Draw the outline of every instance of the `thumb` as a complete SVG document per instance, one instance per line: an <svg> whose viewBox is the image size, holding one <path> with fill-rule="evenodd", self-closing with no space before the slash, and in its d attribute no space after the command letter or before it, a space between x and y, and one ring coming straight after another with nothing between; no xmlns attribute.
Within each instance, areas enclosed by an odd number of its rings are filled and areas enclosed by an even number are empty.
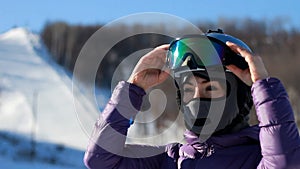
<svg viewBox="0 0 300 169"><path fill-rule="evenodd" d="M170 70L168 69L164 70L162 70L160 75L159 78L159 82L162 82L168 78L170 74Z"/></svg>

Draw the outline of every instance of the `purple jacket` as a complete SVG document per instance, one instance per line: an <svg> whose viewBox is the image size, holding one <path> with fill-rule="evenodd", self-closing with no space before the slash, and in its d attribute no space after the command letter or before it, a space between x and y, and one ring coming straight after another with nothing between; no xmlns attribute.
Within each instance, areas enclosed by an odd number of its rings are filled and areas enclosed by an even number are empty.
<svg viewBox="0 0 300 169"><path fill-rule="evenodd" d="M141 88L124 82L120 82L115 89L111 98L104 111L101 115L96 123L88 148L85 154L84 161L87 167L91 169L174 169L178 168L187 169L203 169L207 168L212 169L226 168L231 169L278 168L300 168L300 140L292 109L288 99L287 93L279 80L274 78L269 78L255 82L252 87L252 94L259 122L259 126L253 126L233 134L218 136L213 136L203 143L199 143L198 138L191 131L186 131L184 135L187 144L174 143L163 146L131 145L125 145L127 131L130 125L130 120L139 112L142 102L142 97L146 94Z"/></svg>

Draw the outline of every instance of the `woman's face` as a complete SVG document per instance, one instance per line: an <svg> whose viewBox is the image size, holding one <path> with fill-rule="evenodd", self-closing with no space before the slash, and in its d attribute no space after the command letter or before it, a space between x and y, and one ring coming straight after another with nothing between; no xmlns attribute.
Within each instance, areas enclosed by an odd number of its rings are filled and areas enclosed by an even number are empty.
<svg viewBox="0 0 300 169"><path fill-rule="evenodd" d="M223 84L219 81L215 80L214 81L210 81L206 79L196 76L190 76L183 84L183 102L186 103L195 98L218 98L222 97L226 95L225 84Z"/></svg>

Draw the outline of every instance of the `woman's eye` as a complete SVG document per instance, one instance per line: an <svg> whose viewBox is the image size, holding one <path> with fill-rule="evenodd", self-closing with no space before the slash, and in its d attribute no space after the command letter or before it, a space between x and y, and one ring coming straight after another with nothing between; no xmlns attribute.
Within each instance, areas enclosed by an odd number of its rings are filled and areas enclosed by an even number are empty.
<svg viewBox="0 0 300 169"><path fill-rule="evenodd" d="M215 91L219 89L215 86L209 85L211 86L207 86L206 89L208 91Z"/></svg>

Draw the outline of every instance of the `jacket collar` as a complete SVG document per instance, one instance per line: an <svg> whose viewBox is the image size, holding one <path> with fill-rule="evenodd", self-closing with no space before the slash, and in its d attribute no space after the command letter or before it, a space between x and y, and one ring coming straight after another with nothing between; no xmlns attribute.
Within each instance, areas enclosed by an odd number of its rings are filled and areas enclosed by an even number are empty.
<svg viewBox="0 0 300 169"><path fill-rule="evenodd" d="M212 146L216 149L221 149L232 146L259 143L259 128L256 124L256 126L248 127L240 131L235 133L227 134L222 135L212 136L208 139L206 141L202 141L196 134L188 130L185 131L184 136L187 143L187 144L191 145L195 148L204 145Z"/></svg>

